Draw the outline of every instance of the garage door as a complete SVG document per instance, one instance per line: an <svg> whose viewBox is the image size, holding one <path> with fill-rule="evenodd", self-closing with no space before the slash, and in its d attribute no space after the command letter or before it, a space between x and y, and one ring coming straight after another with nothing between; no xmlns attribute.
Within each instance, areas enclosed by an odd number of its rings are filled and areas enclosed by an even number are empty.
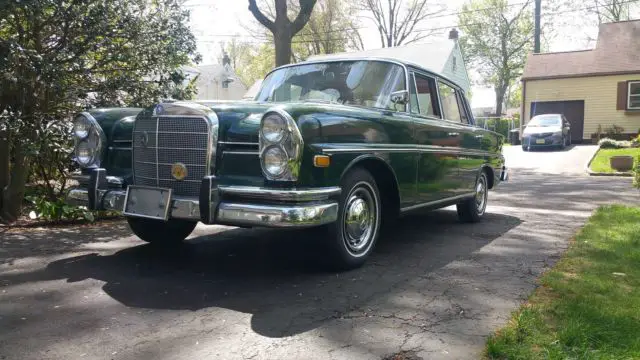
<svg viewBox="0 0 640 360"><path fill-rule="evenodd" d="M532 102L531 107L531 117L541 114L549 114L553 113L560 114L564 114L571 125L572 142L577 143L583 141L584 115L584 100L578 101L562 101L540 102Z"/></svg>

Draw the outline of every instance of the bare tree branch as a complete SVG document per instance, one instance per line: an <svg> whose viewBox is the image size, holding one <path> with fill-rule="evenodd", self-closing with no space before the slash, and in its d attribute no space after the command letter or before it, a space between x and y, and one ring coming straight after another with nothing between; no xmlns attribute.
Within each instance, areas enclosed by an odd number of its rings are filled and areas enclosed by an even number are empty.
<svg viewBox="0 0 640 360"><path fill-rule="evenodd" d="M249 0L249 10L253 15L262 25L273 33L275 30L275 26L274 22L268 19L261 11L258 7L256 3L256 0Z"/></svg>

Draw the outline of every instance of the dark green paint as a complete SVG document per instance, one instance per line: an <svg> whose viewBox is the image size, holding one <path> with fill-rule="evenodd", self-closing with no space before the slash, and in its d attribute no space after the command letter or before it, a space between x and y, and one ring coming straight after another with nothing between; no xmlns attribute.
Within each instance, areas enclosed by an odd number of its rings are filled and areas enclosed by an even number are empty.
<svg viewBox="0 0 640 360"><path fill-rule="evenodd" d="M279 104L266 103L217 101L213 102L200 102L216 112L219 120L219 145L217 150L216 171L220 184L229 185L319 187L338 185L346 170L363 160L379 162L392 172L400 192L401 206L406 207L471 192L479 171L484 165L494 169L494 177L498 178L504 161L500 154L503 140L501 136L490 131L457 123L374 109L312 102ZM263 179L258 155L236 154L240 151L257 151L258 133L262 116L273 106L277 106L290 114L297 123L304 140L305 146L299 180L296 184L269 183ZM131 175L131 134L135 115L142 109L105 109L91 113L105 129L110 147L104 162L110 175ZM325 152L331 153L331 166L327 168L317 168L313 166L313 156ZM348 149L361 149L350 152L331 152L332 149ZM224 144L225 142L238 143L253 143L253 145ZM148 108L137 116L148 115ZM456 148L458 152L451 152L451 148Z"/></svg>

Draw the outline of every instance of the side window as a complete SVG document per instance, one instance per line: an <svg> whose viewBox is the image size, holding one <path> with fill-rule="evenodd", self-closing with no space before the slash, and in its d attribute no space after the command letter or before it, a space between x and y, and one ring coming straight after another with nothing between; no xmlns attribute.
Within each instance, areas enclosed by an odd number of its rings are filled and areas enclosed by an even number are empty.
<svg viewBox="0 0 640 360"><path fill-rule="evenodd" d="M459 109L460 109L461 117L461 122L465 124L471 124L469 110L468 106L464 106L466 105L466 99L463 92L459 91L456 91L458 95Z"/></svg>
<svg viewBox="0 0 640 360"><path fill-rule="evenodd" d="M415 82L411 87L412 96L411 99L412 103L411 107L411 111L424 116L435 117L440 117L437 107L437 103L435 93L435 80L431 78L417 74L414 75ZM418 101L414 107L414 99Z"/></svg>
<svg viewBox="0 0 640 360"><path fill-rule="evenodd" d="M456 92L454 88L446 84L439 82L438 84L438 88L440 96L440 102L441 102L444 114L444 118L447 120L457 122L462 122L462 118L458 102L458 98Z"/></svg>

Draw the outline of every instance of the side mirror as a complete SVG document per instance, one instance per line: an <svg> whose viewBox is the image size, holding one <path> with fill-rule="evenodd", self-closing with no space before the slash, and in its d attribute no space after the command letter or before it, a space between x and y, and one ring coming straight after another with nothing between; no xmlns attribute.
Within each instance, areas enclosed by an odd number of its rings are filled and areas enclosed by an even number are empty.
<svg viewBox="0 0 640 360"><path fill-rule="evenodd" d="M409 92L406 90L399 90L401 91L396 91L392 93L391 92L390 99L394 104L406 105L409 101Z"/></svg>

